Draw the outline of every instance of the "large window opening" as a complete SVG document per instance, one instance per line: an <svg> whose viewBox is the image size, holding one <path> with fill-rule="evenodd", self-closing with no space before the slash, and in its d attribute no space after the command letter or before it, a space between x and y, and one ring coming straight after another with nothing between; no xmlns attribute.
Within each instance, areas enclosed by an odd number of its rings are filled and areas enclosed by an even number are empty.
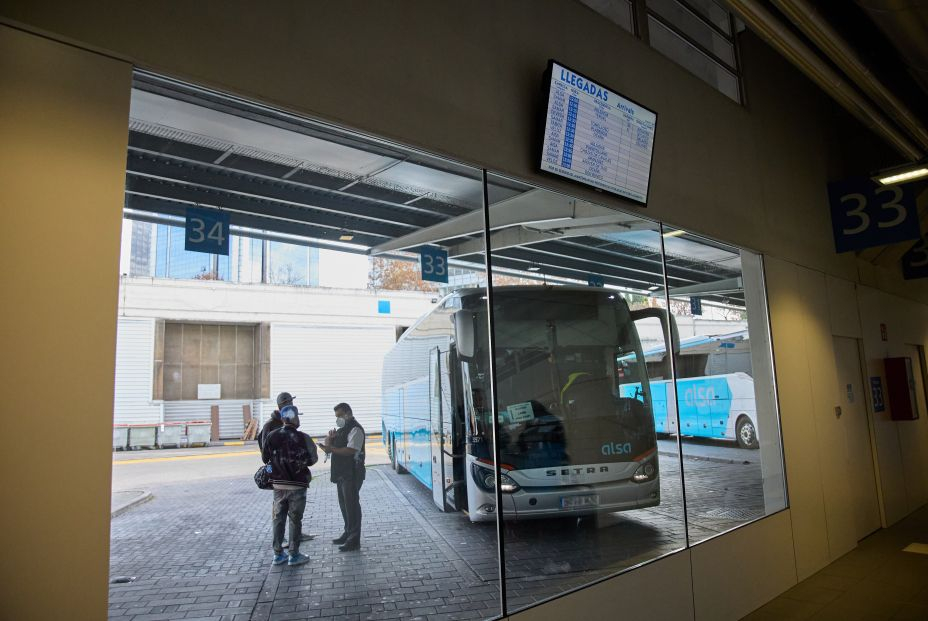
<svg viewBox="0 0 928 621"><path fill-rule="evenodd" d="M114 416L114 503L123 506L112 522L110 609L115 614L174 614L399 618L498 618L776 512L786 505L760 256L640 217L241 100L140 73L133 90L127 171ZM343 461L321 455L309 482L300 549L310 562L273 565L272 506L276 491L258 489L252 479L263 458L256 438L278 408L277 395L292 394L303 431L321 443L337 425L335 406L347 402L364 433L362 473L360 548L331 543L346 527ZM228 219L228 253L188 248L187 209Z"/></svg>

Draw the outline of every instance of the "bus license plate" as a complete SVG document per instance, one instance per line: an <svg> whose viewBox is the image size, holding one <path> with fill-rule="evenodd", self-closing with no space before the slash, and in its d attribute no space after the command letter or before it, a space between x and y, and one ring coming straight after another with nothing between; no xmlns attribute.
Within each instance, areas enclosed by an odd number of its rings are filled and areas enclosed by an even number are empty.
<svg viewBox="0 0 928 621"><path fill-rule="evenodd" d="M599 503L599 496L596 494L591 494L587 495L580 495L564 497L561 497L561 507L565 509L597 506Z"/></svg>

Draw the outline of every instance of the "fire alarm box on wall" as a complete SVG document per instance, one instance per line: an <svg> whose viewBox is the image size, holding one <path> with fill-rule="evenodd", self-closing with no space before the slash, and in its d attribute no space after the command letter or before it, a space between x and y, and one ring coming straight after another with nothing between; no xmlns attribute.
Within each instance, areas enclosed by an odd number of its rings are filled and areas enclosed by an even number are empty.
<svg viewBox="0 0 928 621"><path fill-rule="evenodd" d="M884 360L887 391L892 420L914 420L919 418L917 407L914 376L911 358L907 357L885 358Z"/></svg>

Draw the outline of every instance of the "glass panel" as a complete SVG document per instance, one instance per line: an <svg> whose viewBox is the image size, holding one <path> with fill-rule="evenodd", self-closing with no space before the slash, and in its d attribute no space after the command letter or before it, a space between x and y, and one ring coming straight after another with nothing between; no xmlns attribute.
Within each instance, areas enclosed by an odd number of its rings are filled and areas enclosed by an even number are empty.
<svg viewBox="0 0 928 621"><path fill-rule="evenodd" d="M675 357L676 383L676 417L682 445L690 544L695 543L786 507L779 426L774 396L771 356L760 256L672 228L664 228L663 236L668 276L670 307L680 335L680 351ZM653 361L664 355L665 350L659 349L644 353Z"/></svg>
<svg viewBox="0 0 928 621"><path fill-rule="evenodd" d="M648 20L649 26L650 44L656 49L685 68L689 71L733 100L740 103L740 94L736 76L718 64L686 41L651 17Z"/></svg>
<svg viewBox="0 0 928 621"><path fill-rule="evenodd" d="M141 76L133 89L126 189L126 216L159 222L148 245L155 248L150 263L158 277L188 279L182 283L127 276L121 306L144 320L122 314L118 344L114 423L166 424L158 439L186 431L237 440L272 423L278 392L294 394L303 430L320 443L337 424L333 406L346 401L366 433L364 469L338 453L313 465L301 532L313 541L288 539L287 551L308 554L310 562L296 567L272 567L283 542L274 540L269 515L276 492L259 491L251 481L258 463L253 457L222 473L199 459L180 470L154 460L144 476L155 500L112 522L111 571L133 576L132 585L112 585L113 611L121 610L128 591L142 586L149 593L133 601L132 609L155 609L167 555L172 586L186 591L211 583L217 601L200 603L204 617L226 615L226 600L235 597L237 610L256 611L265 617L476 619L500 617L501 607L496 496L482 492L482 473L497 471L493 450L482 175L479 170L256 105L151 76ZM183 209L195 205L205 209L228 208L232 234L229 257L183 251ZM221 514L222 528L193 530L141 555L133 542L160 537L158 526L180 509L190 523L214 524ZM360 548L340 507L358 487L361 507ZM114 491L137 489L139 470L114 469ZM520 184L499 183L488 190L499 200L521 193ZM434 280L426 280L419 252L430 249ZM331 542L349 528L351 536L344 551ZM151 405L151 376L165 400ZM281 583L267 598L264 576ZM204 273L229 281L220 287L204 281ZM212 406L218 406L218 424L211 428ZM144 240L136 240L136 255L144 253ZM224 545L229 536L242 545Z"/></svg>
<svg viewBox="0 0 928 621"><path fill-rule="evenodd" d="M714 54L731 68L735 68L735 59L733 45L685 8L679 3L674 0L647 0L647 6L679 30L692 41L697 43Z"/></svg>
<svg viewBox="0 0 928 621"><path fill-rule="evenodd" d="M730 15L727 10L712 0L685 0L689 6L697 11L705 18L727 34L731 35L731 26L729 17Z"/></svg>
<svg viewBox="0 0 928 621"><path fill-rule="evenodd" d="M634 34L632 3L628 0L581 0L581 2L627 31Z"/></svg>
<svg viewBox="0 0 928 621"><path fill-rule="evenodd" d="M643 343L663 346L662 310L648 294L663 285L661 254L639 244L641 235L657 236L657 224L623 213L528 186L520 195L490 204L495 379L506 583L509 612L685 546L685 529L678 457L674 443L659 447L655 434L655 413L660 411L644 357Z"/></svg>

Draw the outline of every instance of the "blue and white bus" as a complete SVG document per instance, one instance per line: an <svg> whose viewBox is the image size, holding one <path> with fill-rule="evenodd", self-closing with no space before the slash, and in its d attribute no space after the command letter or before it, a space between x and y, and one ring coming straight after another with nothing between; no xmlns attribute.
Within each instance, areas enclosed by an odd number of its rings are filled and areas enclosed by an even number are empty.
<svg viewBox="0 0 928 621"><path fill-rule="evenodd" d="M619 294L603 289L583 287L515 286L494 288L495 371L497 378L502 511L507 519L593 514L652 506L660 503L657 445L648 380L635 320L650 318L667 319L660 308L632 313ZM431 490L434 502L442 511L465 510L472 521L495 520L496 503L486 297L483 289L466 289L452 293L405 332L385 358L383 373L383 439L395 469L410 473ZM623 384L638 386L625 396Z"/></svg>
<svg viewBox="0 0 928 621"><path fill-rule="evenodd" d="M754 384L751 375L750 347L747 330L713 336L698 336L681 340L677 364L679 400L674 398L672 382L667 378L670 374L663 346L644 351L649 372L656 433L661 434L677 434L734 441L742 448L756 449L760 445L758 440ZM621 390L624 396L634 395L635 385L624 385Z"/></svg>

